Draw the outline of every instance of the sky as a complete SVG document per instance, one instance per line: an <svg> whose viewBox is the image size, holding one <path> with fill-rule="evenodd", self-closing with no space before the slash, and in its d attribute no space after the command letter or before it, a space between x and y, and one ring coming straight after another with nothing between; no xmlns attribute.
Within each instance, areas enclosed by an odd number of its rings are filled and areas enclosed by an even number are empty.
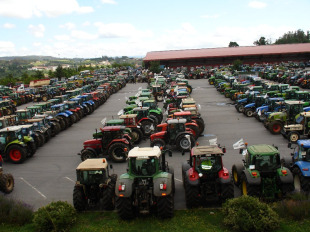
<svg viewBox="0 0 310 232"><path fill-rule="evenodd" d="M154 51L227 47L230 41L236 42L241 46L254 46L253 42L263 36L274 41L288 31L304 30L305 32L309 30L310 14L310 0L260 0L256 1L248 0L149 0L0 0L0 57L7 56L24 56L28 55L51 56L62 58L92 58L104 56L119 56L144 57L148 51Z"/></svg>

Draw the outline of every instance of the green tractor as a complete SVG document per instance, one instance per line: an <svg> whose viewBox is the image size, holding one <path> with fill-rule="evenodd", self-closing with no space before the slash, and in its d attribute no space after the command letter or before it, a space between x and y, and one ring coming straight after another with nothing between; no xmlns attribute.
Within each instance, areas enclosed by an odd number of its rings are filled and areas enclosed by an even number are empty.
<svg viewBox="0 0 310 232"><path fill-rule="evenodd" d="M232 173L234 184L240 187L242 195L247 195L259 197L266 199L272 200L290 193L294 190L294 185L293 176L291 172L288 168L281 166L279 150L276 147L264 144L254 145L239 150L244 157L243 164L234 164L232 167Z"/></svg>
<svg viewBox="0 0 310 232"><path fill-rule="evenodd" d="M14 188L14 178L12 174L8 173L4 173L3 169L0 165L0 191L1 191L6 194L8 194L12 192Z"/></svg>
<svg viewBox="0 0 310 232"><path fill-rule="evenodd" d="M115 207L115 183L117 178L116 174L109 175L109 169L108 164L105 158L95 158L93 159L88 159L80 163L76 169L76 173L77 179L73 192L73 202L74 208L78 211L83 211L96 206L102 202L102 208L106 210L113 210Z"/></svg>
<svg viewBox="0 0 310 232"><path fill-rule="evenodd" d="M175 190L174 175L174 170L170 167L169 167L165 157L172 154L170 150L162 150L156 146L154 147L144 147L142 148L136 147L131 150L128 155L128 171L120 176L117 180L115 189L116 199L116 207L119 218L127 220L132 219L138 215L136 214L148 214L154 212L156 212L159 217L164 218L169 218L173 217L174 209L174 194Z"/></svg>

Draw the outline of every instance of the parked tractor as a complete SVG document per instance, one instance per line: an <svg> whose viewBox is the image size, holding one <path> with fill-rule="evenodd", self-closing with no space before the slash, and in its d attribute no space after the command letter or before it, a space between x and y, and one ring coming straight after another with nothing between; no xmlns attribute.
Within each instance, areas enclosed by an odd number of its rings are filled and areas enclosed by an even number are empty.
<svg viewBox="0 0 310 232"><path fill-rule="evenodd" d="M14 178L12 174L8 173L4 173L3 169L0 165L0 191L1 191L6 194L8 194L12 192L14 188Z"/></svg>
<svg viewBox="0 0 310 232"><path fill-rule="evenodd" d="M309 195L310 191L310 170L309 172L310 164L310 139L305 139L307 140L298 140L296 146L294 146L294 151L295 152L291 153L291 157L285 157L281 159L281 163L286 167L290 169L293 174L295 191L298 192L303 192ZM289 148L293 148L291 143L287 143Z"/></svg>
<svg viewBox="0 0 310 232"><path fill-rule="evenodd" d="M289 142L293 143L297 143L298 140L302 137L310 137L310 112L303 112L301 113L300 113L296 120L296 123L298 124L293 124L285 125L283 129L284 130L281 130L282 135L289 140Z"/></svg>
<svg viewBox="0 0 310 232"><path fill-rule="evenodd" d="M156 212L159 217L164 218L169 218L173 217L174 205L174 194L175 190L174 175L174 170L170 167L166 161L166 155L171 156L171 151L167 150L162 150L156 146L154 147L144 147L142 148L136 147L131 150L128 155L128 169L127 173L123 174L117 179L115 191L116 197L116 206L117 212L120 218L125 220L132 219L139 214L148 214L154 212Z"/></svg>
<svg viewBox="0 0 310 232"><path fill-rule="evenodd" d="M261 197L265 199L272 200L290 193L294 190L293 175L289 169L281 165L278 148L270 145L261 144L259 145L254 145L246 147L246 149L240 149L240 153L244 155L243 164L234 164L232 167L232 172L234 184L241 187L242 195L247 195Z"/></svg>
<svg viewBox="0 0 310 232"><path fill-rule="evenodd" d="M95 158L99 157L103 155L107 155L115 162L123 162L127 159L127 154L131 147L130 139L124 136L123 131L126 128L123 126L107 126L103 128L100 128L100 132L97 132L93 135L94 139L86 140L83 144L83 148L80 153L77 154L81 156L81 160L83 161L90 158Z"/></svg>
<svg viewBox="0 0 310 232"><path fill-rule="evenodd" d="M73 202L74 208L78 211L83 211L96 206L100 203L100 200L102 200L102 205L103 209L108 210L113 210L115 207L115 186L117 175L115 174L109 175L109 169L108 164L105 158L98 158L96 159L88 159L79 164L76 170L77 181L74 187L73 194Z"/></svg>
<svg viewBox="0 0 310 232"><path fill-rule="evenodd" d="M188 161L182 164L182 173L183 185L185 189L185 196L186 204L187 208L193 208L198 207L202 205L206 202L212 199L216 201L220 201L223 202L227 199L234 197L234 186L230 175L228 170L223 165L222 157L227 150L216 145L210 145L208 146L197 146L191 149L190 156Z"/></svg>
<svg viewBox="0 0 310 232"><path fill-rule="evenodd" d="M167 145L176 145L177 149L180 151L187 151L191 149L195 144L195 139L192 133L186 130L185 123L186 123L186 119L172 119L167 121L167 127L161 131L153 134L150 137L150 146L154 147L152 146L164 147Z"/></svg>

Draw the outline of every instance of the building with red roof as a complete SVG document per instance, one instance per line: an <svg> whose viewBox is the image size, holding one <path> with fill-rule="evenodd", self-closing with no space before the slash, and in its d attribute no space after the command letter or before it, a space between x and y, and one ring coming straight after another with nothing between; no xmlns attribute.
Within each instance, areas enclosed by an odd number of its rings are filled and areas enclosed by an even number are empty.
<svg viewBox="0 0 310 232"><path fill-rule="evenodd" d="M150 61L160 61L160 64L169 67L176 67L185 66L189 67L202 66L212 66L232 64L234 60L240 59L244 64L265 63L275 63L292 61L295 62L308 62L310 59L310 43L301 43L299 44L267 45L257 46L232 47L212 48L180 50L160 51L156 51L148 52L143 60L148 68Z"/></svg>

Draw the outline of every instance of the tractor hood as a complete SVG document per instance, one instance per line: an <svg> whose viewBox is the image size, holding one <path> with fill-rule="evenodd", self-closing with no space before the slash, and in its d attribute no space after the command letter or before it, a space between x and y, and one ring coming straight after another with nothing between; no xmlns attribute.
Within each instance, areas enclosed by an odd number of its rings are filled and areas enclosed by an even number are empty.
<svg viewBox="0 0 310 232"><path fill-rule="evenodd" d="M299 161L294 164L297 165L299 168L303 175L304 176L308 178L309 176L310 178L310 162L304 161Z"/></svg>
<svg viewBox="0 0 310 232"><path fill-rule="evenodd" d="M285 131L296 131L303 130L303 125L301 124L292 124L290 125L284 126Z"/></svg>
<svg viewBox="0 0 310 232"><path fill-rule="evenodd" d="M168 131L163 131L155 133L150 136L151 141L156 138L163 138L167 132Z"/></svg>
<svg viewBox="0 0 310 232"><path fill-rule="evenodd" d="M90 139L92 140L88 140L84 141L83 146L85 147L89 147L97 144L100 145L101 145L101 139Z"/></svg>
<svg viewBox="0 0 310 232"><path fill-rule="evenodd" d="M255 103L252 103L245 105L245 108L250 108L255 106Z"/></svg>
<svg viewBox="0 0 310 232"><path fill-rule="evenodd" d="M248 99L246 98L244 98L239 100L238 99L237 103L244 103L248 101Z"/></svg>

